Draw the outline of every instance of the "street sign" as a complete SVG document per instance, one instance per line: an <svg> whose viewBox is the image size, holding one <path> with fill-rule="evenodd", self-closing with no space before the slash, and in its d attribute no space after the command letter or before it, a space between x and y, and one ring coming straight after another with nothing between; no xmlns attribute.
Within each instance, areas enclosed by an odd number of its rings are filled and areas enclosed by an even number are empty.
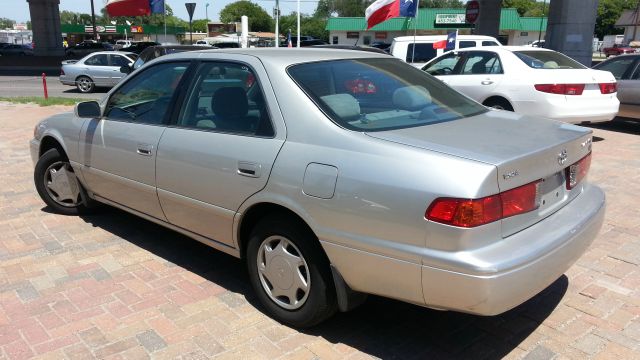
<svg viewBox="0 0 640 360"><path fill-rule="evenodd" d="M192 20L196 5L196 3L185 3L186 8L188 12L190 20Z"/></svg>
<svg viewBox="0 0 640 360"><path fill-rule="evenodd" d="M467 2L465 14L465 19L467 23L473 24L477 21L480 11L480 6L478 1L476 0L472 0Z"/></svg>

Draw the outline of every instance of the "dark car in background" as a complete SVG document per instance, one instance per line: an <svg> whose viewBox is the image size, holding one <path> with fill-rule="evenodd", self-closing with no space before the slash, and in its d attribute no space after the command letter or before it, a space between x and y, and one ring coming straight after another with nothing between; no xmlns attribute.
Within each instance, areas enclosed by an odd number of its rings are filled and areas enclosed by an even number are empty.
<svg viewBox="0 0 640 360"><path fill-rule="evenodd" d="M132 52L137 54L141 54L144 50L150 47L160 45L159 43L150 41L143 41L139 42L135 42L133 43L128 47L124 49L128 52Z"/></svg>
<svg viewBox="0 0 640 360"><path fill-rule="evenodd" d="M100 51L111 51L115 49L112 44L105 42L91 42L87 41L66 49L65 56L70 59L78 59L82 58L88 54Z"/></svg>
<svg viewBox="0 0 640 360"><path fill-rule="evenodd" d="M129 72L139 68L146 63L154 59L165 55L182 52L188 51L203 50L213 49L217 47L205 47L194 45L158 45L149 47L142 51L137 59L133 64Z"/></svg>
<svg viewBox="0 0 640 360"><path fill-rule="evenodd" d="M29 45L13 44L8 44L0 47L0 56L31 56L34 54L32 49Z"/></svg>

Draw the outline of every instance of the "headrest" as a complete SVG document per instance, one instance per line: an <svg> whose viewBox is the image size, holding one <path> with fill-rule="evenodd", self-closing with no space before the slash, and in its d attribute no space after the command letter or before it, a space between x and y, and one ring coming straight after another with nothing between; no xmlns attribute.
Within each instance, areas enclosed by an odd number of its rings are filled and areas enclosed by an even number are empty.
<svg viewBox="0 0 640 360"><path fill-rule="evenodd" d="M322 96L321 98L330 109L343 120L348 121L357 120L360 116L360 107L358 102L352 95L343 93L342 94L338 94Z"/></svg>
<svg viewBox="0 0 640 360"><path fill-rule="evenodd" d="M485 64L481 62L477 62L472 66L471 71L472 74L483 74L486 72L486 68Z"/></svg>
<svg viewBox="0 0 640 360"><path fill-rule="evenodd" d="M544 63L543 68L548 69L555 69L559 68L558 63L554 61L548 61Z"/></svg>
<svg viewBox="0 0 640 360"><path fill-rule="evenodd" d="M429 92L422 86L409 86L405 87L399 88L393 93L392 100L394 105L400 109L412 111L419 110L431 103L431 97Z"/></svg>
<svg viewBox="0 0 640 360"><path fill-rule="evenodd" d="M246 116L248 109L248 101L246 93L244 89L240 87L224 87L216 90L212 98L212 110L217 117L226 118L234 118Z"/></svg>

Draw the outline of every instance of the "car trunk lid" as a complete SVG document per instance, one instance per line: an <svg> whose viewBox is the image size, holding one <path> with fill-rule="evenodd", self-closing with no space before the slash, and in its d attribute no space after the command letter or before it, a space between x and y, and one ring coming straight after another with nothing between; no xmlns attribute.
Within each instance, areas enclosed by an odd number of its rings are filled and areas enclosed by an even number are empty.
<svg viewBox="0 0 640 360"><path fill-rule="evenodd" d="M540 206L537 210L508 218L502 220L502 236L508 236L537 222L559 209L580 193L581 186L568 191L565 186L565 169L587 155L591 149L591 130L573 125L501 111L490 111L483 114L453 121L412 128L367 133L370 137L447 154L494 165L498 171L498 185L501 192L506 191L535 181L542 180L539 186Z"/></svg>

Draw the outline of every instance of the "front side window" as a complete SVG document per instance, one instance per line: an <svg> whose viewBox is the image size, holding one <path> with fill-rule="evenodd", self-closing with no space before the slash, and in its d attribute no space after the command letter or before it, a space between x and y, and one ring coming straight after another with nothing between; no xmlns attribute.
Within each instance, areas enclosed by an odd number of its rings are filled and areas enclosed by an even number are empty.
<svg viewBox="0 0 640 360"><path fill-rule="evenodd" d="M129 80L114 93L109 100L106 109L105 116L110 119L149 124L162 124L167 116L169 105L182 77L189 65L188 61L177 63L164 63L148 68Z"/></svg>
<svg viewBox="0 0 640 360"><path fill-rule="evenodd" d="M635 72L633 74L632 73L631 80L640 80L640 63L639 63L636 68Z"/></svg>
<svg viewBox="0 0 640 360"><path fill-rule="evenodd" d="M406 62L410 63L415 62L426 62L434 58L437 54L436 49L434 49L432 43L412 43L407 46Z"/></svg>
<svg viewBox="0 0 640 360"><path fill-rule="evenodd" d="M330 119L340 126L354 131L379 131L420 126L459 119L488 111L483 106L458 93L440 81L396 59L368 59L336 60L302 64L289 67L288 72L293 79Z"/></svg>
<svg viewBox="0 0 640 360"><path fill-rule="evenodd" d="M612 73L615 78L619 80L623 78L624 74L628 71L629 67L632 66L635 61L635 58L619 58L608 61L597 67L598 70L608 71Z"/></svg>
<svg viewBox="0 0 640 360"><path fill-rule="evenodd" d="M106 54L99 54L91 57L86 60L85 60L84 64L86 65L95 66L108 66L108 58Z"/></svg>
<svg viewBox="0 0 640 360"><path fill-rule="evenodd" d="M560 53L553 51L527 50L515 51L513 53L529 67L537 69L585 69L585 66L570 58Z"/></svg>
<svg viewBox="0 0 640 360"><path fill-rule="evenodd" d="M251 68L244 64L227 62L205 62L199 67L178 120L178 125L184 127L243 135L272 137L274 133L263 94L257 77Z"/></svg>
<svg viewBox="0 0 640 360"><path fill-rule="evenodd" d="M461 54L450 53L440 58L431 64L422 69L431 75L449 75L453 73L458 63L462 58Z"/></svg>
<svg viewBox="0 0 640 360"><path fill-rule="evenodd" d="M111 55L112 65L113 66L121 67L122 66L128 66L131 61L132 60L130 60L123 56L117 55Z"/></svg>
<svg viewBox="0 0 640 360"><path fill-rule="evenodd" d="M462 74L468 75L473 74L502 74L502 69L498 54L491 52L469 52L466 57L466 61L462 70Z"/></svg>

